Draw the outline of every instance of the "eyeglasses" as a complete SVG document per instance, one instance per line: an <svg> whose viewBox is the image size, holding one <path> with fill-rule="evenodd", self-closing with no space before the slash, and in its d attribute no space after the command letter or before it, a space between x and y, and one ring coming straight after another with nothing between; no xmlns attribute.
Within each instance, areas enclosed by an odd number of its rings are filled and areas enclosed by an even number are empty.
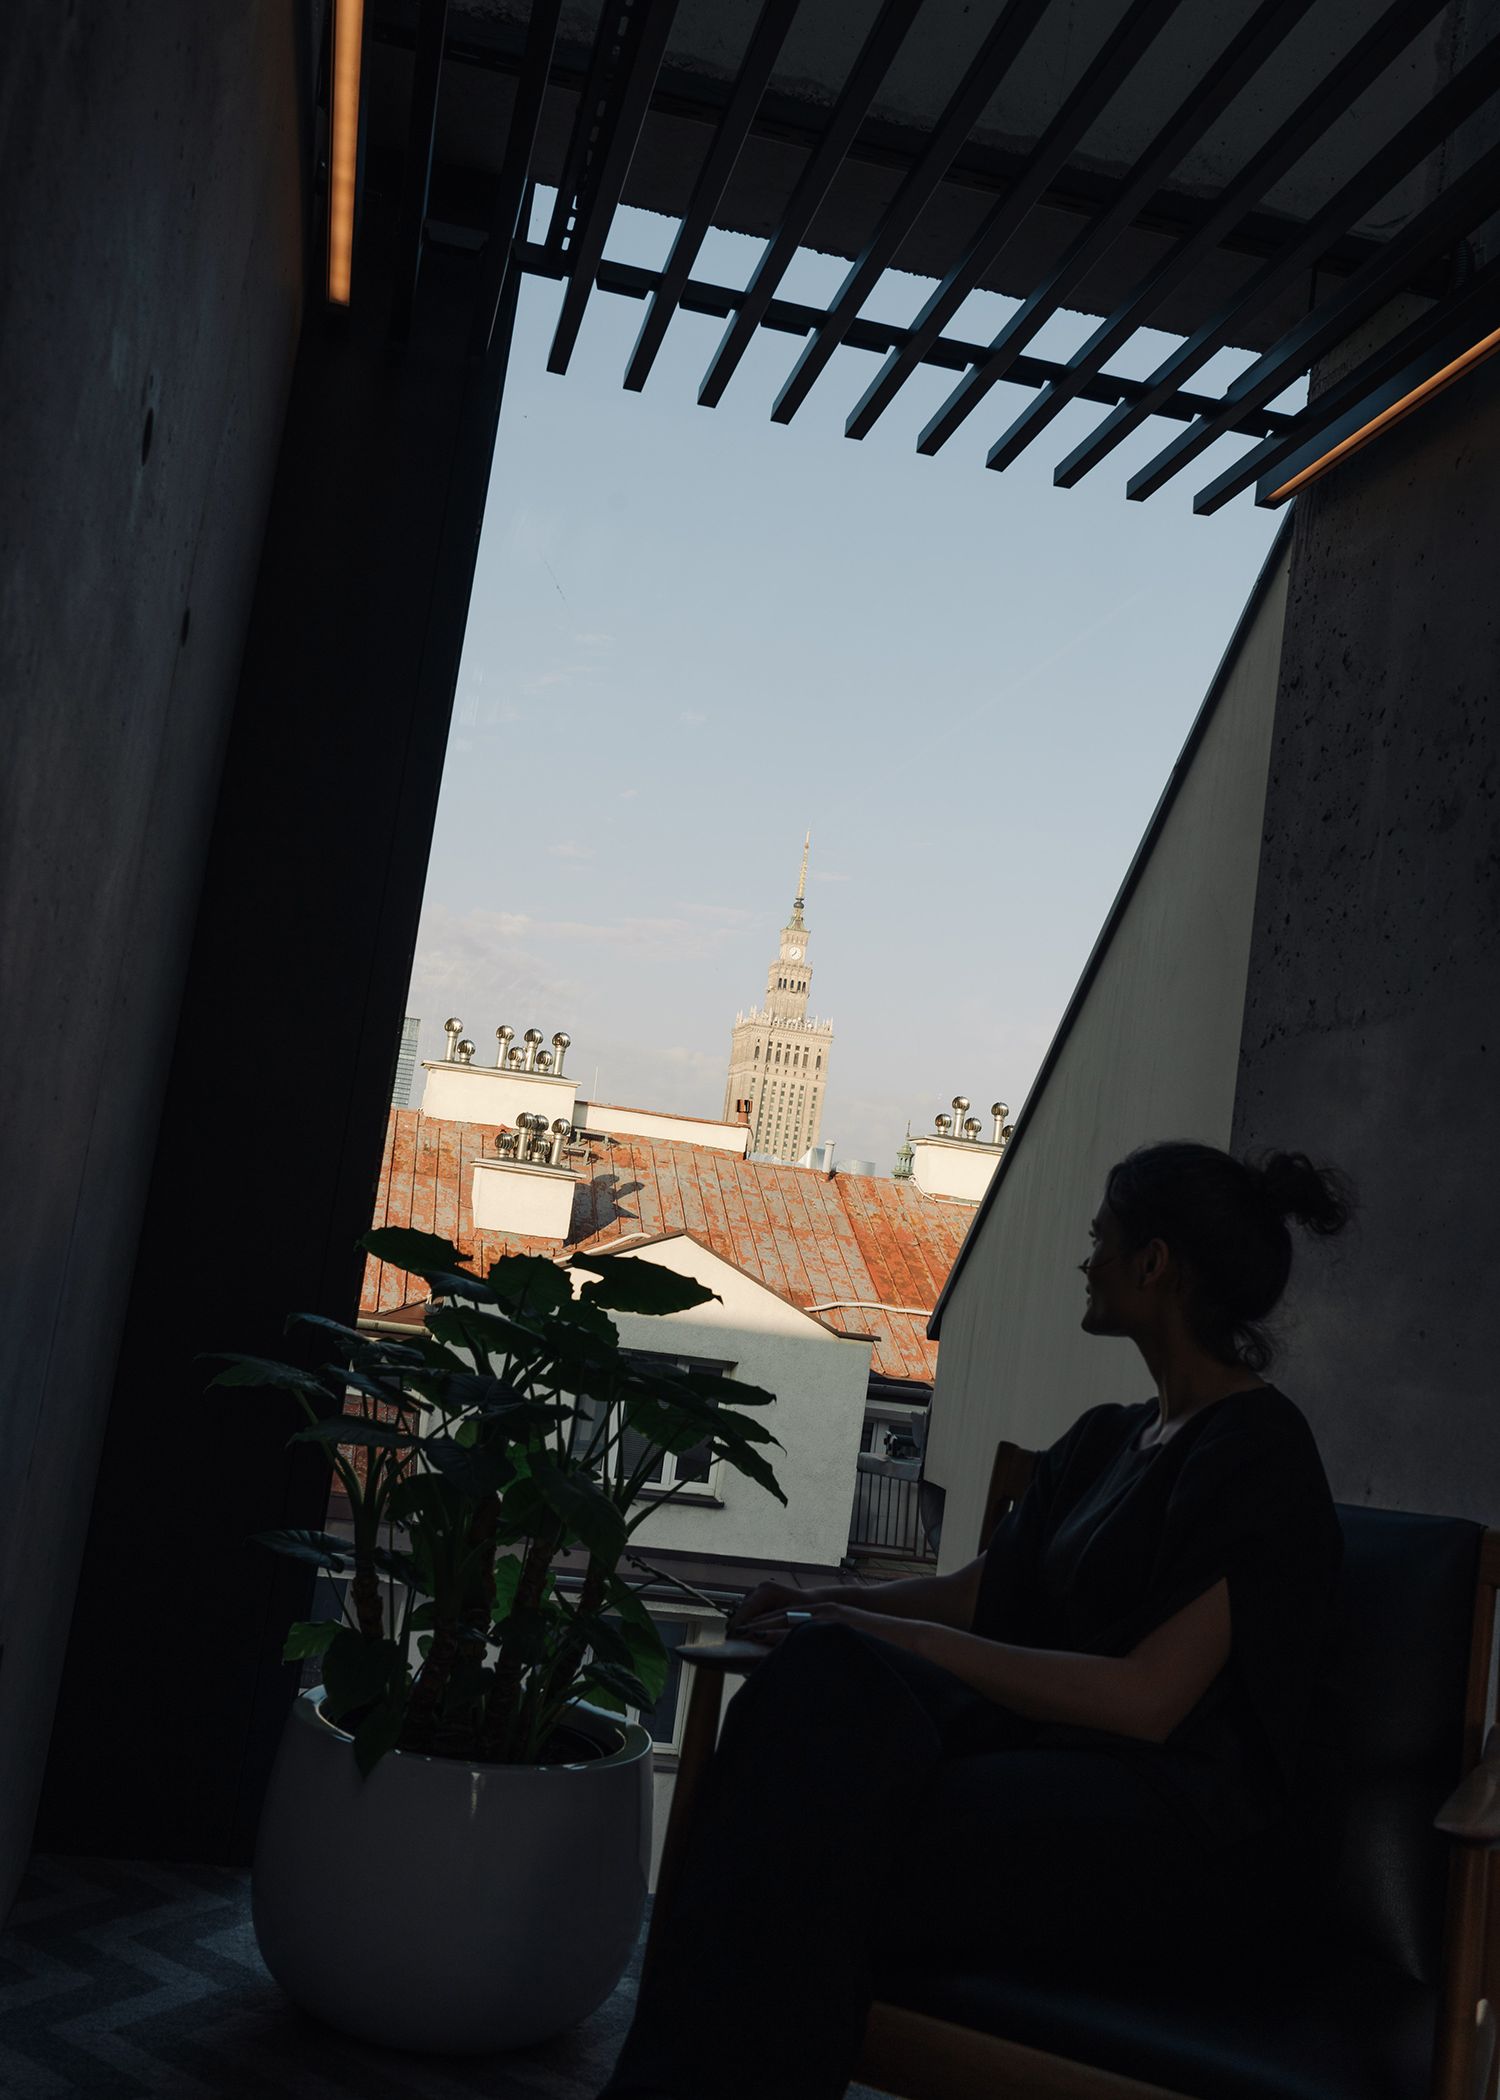
<svg viewBox="0 0 1500 2100"><path fill-rule="evenodd" d="M1086 1260L1076 1265L1080 1273L1089 1276L1099 1268L1121 1257L1120 1251L1103 1255L1095 1249Z"/></svg>

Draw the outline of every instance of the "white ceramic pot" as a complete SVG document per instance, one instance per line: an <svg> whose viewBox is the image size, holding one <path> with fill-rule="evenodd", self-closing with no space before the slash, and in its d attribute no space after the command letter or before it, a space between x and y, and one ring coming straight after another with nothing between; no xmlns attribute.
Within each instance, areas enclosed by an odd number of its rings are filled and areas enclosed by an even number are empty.
<svg viewBox="0 0 1500 2100"><path fill-rule="evenodd" d="M301 1694L288 1717L263 1812L253 1870L253 1919L260 1950L274 1978L301 2007L350 2035L385 2046L460 2054L523 2048L549 2038L586 2016L611 1992L626 1967L642 1922L650 1854L651 1742L645 1729L584 1705L570 1707L569 1724L602 1745L606 1754L587 1762L538 1766L485 1765L392 1752L363 1781L347 1733L322 1718L322 1689Z"/></svg>

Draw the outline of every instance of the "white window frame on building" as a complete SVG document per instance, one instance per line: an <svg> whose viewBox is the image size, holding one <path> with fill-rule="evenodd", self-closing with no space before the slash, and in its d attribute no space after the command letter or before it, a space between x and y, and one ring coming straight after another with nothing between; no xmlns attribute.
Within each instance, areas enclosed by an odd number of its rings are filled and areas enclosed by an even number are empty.
<svg viewBox="0 0 1500 2100"><path fill-rule="evenodd" d="M719 1491L723 1462L717 1455L710 1460L707 1471L696 1478L679 1472L680 1462L692 1455L663 1452L660 1457L661 1474L648 1478L641 1488L642 1500L671 1498L677 1501L723 1507L723 1499ZM736 1367L735 1361L639 1350L621 1350L622 1357L637 1367L655 1367L671 1371L709 1371L731 1378ZM579 1402L579 1419L594 1420L586 1402Z"/></svg>

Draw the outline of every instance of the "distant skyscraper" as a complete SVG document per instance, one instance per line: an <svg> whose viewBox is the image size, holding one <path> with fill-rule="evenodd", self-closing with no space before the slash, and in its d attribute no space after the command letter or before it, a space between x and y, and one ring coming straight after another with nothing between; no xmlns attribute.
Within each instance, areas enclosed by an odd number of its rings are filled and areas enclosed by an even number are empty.
<svg viewBox="0 0 1500 2100"><path fill-rule="evenodd" d="M818 1139L833 1034L831 1021L807 1018L811 966L807 959L809 935L803 918L810 835L805 840L797 891L790 920L782 931L778 956L769 969L765 1007L739 1013L733 1031L724 1113L731 1120L739 1102L748 1101L752 1152L794 1164Z"/></svg>
<svg viewBox="0 0 1500 2100"><path fill-rule="evenodd" d="M418 1040L420 1028L420 1018L408 1016L404 1020L396 1065L392 1104L395 1108L412 1106L412 1095L418 1063Z"/></svg>

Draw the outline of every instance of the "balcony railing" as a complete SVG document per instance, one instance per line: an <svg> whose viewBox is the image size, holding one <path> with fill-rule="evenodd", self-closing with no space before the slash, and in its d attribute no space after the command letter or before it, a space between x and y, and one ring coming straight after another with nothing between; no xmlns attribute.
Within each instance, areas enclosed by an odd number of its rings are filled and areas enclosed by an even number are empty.
<svg viewBox="0 0 1500 2100"><path fill-rule="evenodd" d="M920 1482L904 1465L897 1466L862 1456L857 1476L848 1551L853 1555L877 1555L931 1563L936 1557L921 1522L919 1506Z"/></svg>

